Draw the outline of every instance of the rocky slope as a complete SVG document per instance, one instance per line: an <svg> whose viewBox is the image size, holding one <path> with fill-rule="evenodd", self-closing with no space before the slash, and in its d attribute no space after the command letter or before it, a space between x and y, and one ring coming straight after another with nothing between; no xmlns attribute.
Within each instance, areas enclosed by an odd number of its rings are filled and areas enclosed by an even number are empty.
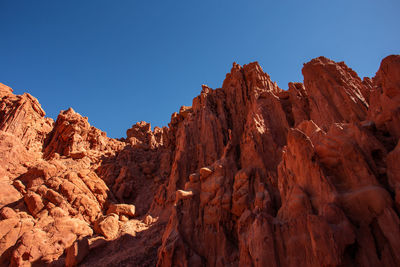
<svg viewBox="0 0 400 267"><path fill-rule="evenodd" d="M119 140L108 138L105 133L89 125L88 120L71 109L61 112L56 121L47 118L38 101L29 94L14 95L9 87L0 84L0 266L48 265L53 266L209 266L400 266L400 55L384 58L375 77L360 79L355 72L342 62L336 63L324 57L314 59L303 66L304 83L290 83L288 92L279 88L256 62L241 66L234 64L220 88L214 90L204 85L190 107L184 107L172 115L169 127L151 129L150 124L141 121L127 131L127 137Z"/></svg>

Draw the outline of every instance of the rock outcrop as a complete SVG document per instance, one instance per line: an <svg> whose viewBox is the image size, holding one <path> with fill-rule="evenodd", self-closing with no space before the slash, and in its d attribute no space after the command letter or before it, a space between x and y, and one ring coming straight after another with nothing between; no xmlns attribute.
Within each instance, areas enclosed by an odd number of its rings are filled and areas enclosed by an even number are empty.
<svg viewBox="0 0 400 267"><path fill-rule="evenodd" d="M41 265L70 266L299 266L400 266L400 142L400 56L394 55L384 58L375 77L360 79L356 73L342 62L337 63L323 57L313 59L303 67L304 83L290 83L287 91L280 89L256 62L241 66L234 63L221 88L214 90L203 84L200 95L195 98L191 107L184 106L172 116L168 127L152 129L149 123L139 122L128 129L126 138L112 139L71 108L61 112L55 122L46 117L38 101L29 94L15 95L10 87L0 84L0 265L19 266Z"/></svg>

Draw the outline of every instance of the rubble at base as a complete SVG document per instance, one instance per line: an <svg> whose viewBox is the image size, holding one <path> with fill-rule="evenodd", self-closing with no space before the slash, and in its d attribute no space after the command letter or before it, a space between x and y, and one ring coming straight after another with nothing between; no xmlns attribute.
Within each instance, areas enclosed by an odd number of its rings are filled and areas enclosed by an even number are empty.
<svg viewBox="0 0 400 267"><path fill-rule="evenodd" d="M118 140L107 137L105 133L89 124L88 119L70 109L61 112L56 121L47 118L38 101L29 94L15 95L10 87L0 84L0 266L48 265L53 266L223 266L400 266L400 143L400 55L384 58L375 77L360 79L354 71L341 62L337 63L323 57L314 59L303 66L304 83L290 83L288 92L280 89L256 62L241 66L235 63L220 88L214 90L205 85L190 107L183 106L178 113L173 113L169 127L151 129L150 123L140 122L127 131L127 138Z"/></svg>

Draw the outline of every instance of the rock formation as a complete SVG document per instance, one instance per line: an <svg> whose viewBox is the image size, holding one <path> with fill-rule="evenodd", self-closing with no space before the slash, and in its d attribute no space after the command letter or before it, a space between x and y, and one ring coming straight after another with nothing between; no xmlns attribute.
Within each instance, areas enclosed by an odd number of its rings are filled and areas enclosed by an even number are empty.
<svg viewBox="0 0 400 267"><path fill-rule="evenodd" d="M48 265L53 266L351 266L400 266L400 84L400 55L384 58L375 77L360 79L356 73L342 62L337 63L323 57L313 59L303 67L304 83L290 83L287 91L280 89L256 62L241 66L235 63L220 88L214 90L205 85L190 107L183 106L178 113L173 114L168 127L151 129L150 123L140 122L127 129L127 138L113 139L89 124L88 119L70 109L61 112L56 121L47 118L38 101L29 94L15 95L10 87L0 84L0 266Z"/></svg>

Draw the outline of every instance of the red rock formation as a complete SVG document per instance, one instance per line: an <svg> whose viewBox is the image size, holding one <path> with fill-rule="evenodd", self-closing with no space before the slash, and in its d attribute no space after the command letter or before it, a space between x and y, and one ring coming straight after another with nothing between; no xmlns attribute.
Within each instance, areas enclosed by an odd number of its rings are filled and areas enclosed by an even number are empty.
<svg viewBox="0 0 400 267"><path fill-rule="evenodd" d="M398 89L400 85L400 58L397 56L388 56L383 60L375 78L375 84L376 88L371 92L370 108L368 113L369 117L376 125L379 130L390 132L390 135L398 139L400 136L400 125L399 127L400 113L399 107L400 101L400 93Z"/></svg>
<svg viewBox="0 0 400 267"><path fill-rule="evenodd" d="M24 146L25 145L28 150L41 151L43 146L44 140L53 127L53 120L45 117L45 113L36 98L32 97L30 94L26 93L22 95L16 95L12 94L12 89L0 83L0 95L1 99L0 114L0 131L9 133L20 139Z"/></svg>
<svg viewBox="0 0 400 267"><path fill-rule="evenodd" d="M304 76L304 83L308 96L310 108L310 119L314 121L320 127L325 130L332 124L336 122L357 122L365 119L368 105L362 93L368 90L354 71L346 66L343 62L337 63L323 57L319 57L305 64L302 71Z"/></svg>
<svg viewBox="0 0 400 267"><path fill-rule="evenodd" d="M169 127L151 129L150 123L140 122L127 131L127 139L109 139L105 133L89 125L88 120L71 109L61 112L55 123L46 117L37 100L28 94L16 96L9 87L0 84L0 217L0 265L23 266L33 264L100 266L113 265L130 266L400 266L400 171L398 164L400 157L400 56L390 56L384 59L375 77L362 79L342 62L337 63L322 57L315 59L303 66L304 83L290 83L288 91L281 90L256 62L242 66L234 64L222 87L214 90L204 85L200 95L194 99L192 107L184 107L172 115Z"/></svg>

